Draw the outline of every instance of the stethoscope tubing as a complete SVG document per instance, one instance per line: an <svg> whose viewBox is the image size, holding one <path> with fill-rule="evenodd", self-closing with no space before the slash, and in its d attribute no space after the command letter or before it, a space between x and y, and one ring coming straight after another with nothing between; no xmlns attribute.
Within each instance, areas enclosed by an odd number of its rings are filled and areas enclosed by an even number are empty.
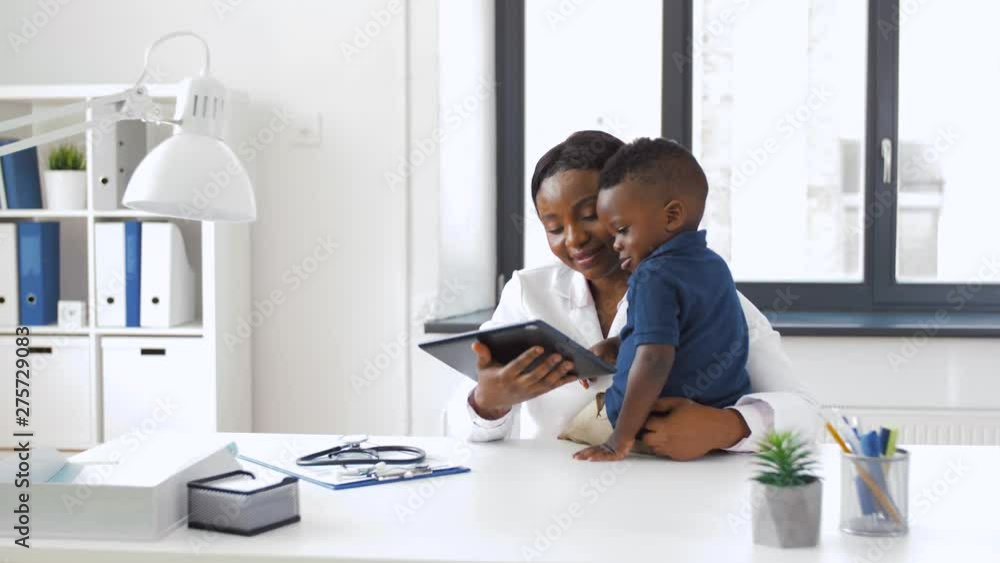
<svg viewBox="0 0 1000 563"><path fill-rule="evenodd" d="M426 457L426 452L420 448L409 446L378 446L362 447L358 445L353 444L338 446L303 456L296 460L296 464L300 466L337 466L370 465L377 463L383 463L387 465L405 465L418 464L424 461ZM332 455L359 454L372 456L367 459L334 459ZM412 457L401 459L382 459L379 453L411 454Z"/></svg>

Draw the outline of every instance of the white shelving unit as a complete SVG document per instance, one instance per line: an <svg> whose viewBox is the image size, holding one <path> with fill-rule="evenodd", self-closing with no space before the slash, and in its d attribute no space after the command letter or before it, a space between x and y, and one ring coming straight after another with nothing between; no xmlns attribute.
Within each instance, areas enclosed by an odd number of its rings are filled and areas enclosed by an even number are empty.
<svg viewBox="0 0 1000 563"><path fill-rule="evenodd" d="M95 182L89 181L87 210L71 211L36 209L0 210L0 222L60 221L61 299L86 301L88 325L73 330L56 326L30 327L32 346L52 349L51 361L39 359L32 364L32 428L35 432L34 444L69 449L85 449L123 432L136 432L138 438L160 429L203 432L251 430L251 366L249 342L226 340L226 335L237 338L239 323L250 314L250 241L248 225L172 220L129 209L94 209ZM94 236L96 223L128 220L168 220L179 224L197 280L197 321L185 325L166 328L99 327L96 322L95 257ZM0 121L124 90L128 85L85 85L0 86ZM13 446L14 416L12 399L0 407L0 448ZM14 327L0 327L0 369L13 370ZM244 93L235 96L233 125L226 141L245 138L237 124L251 122L241 114L250 110ZM174 85L153 85L150 95L171 115ZM146 142L150 149L170 134L166 127L148 125ZM44 170L52 143L38 148L40 169ZM17 131L12 137L26 137L46 130L37 128ZM88 143L84 135L59 142ZM245 162L252 179L254 175L253 163ZM84 118L82 114L67 119L73 123Z"/></svg>

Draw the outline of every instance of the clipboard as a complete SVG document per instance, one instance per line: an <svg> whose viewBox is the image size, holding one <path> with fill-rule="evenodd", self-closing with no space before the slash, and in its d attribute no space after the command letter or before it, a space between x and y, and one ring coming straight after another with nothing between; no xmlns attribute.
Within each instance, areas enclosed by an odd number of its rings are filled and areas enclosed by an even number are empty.
<svg viewBox="0 0 1000 563"><path fill-rule="evenodd" d="M304 481L332 490L344 490L402 482L411 482L417 480L471 472L471 468L463 466L450 466L438 469L432 469L428 472L418 474L408 477L398 476L383 478L374 477L357 479L341 483L336 483L323 480L304 471L295 471L241 454L237 458L289 476L296 477Z"/></svg>

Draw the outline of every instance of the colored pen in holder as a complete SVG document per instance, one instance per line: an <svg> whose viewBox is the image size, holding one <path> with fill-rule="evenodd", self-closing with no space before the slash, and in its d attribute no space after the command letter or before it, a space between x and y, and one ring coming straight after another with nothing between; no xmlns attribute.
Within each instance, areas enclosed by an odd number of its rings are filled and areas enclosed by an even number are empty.
<svg viewBox="0 0 1000 563"><path fill-rule="evenodd" d="M841 531L852 534L870 536L898 536L908 533L909 453L903 449L897 449L893 455L876 457L841 453Z"/></svg>

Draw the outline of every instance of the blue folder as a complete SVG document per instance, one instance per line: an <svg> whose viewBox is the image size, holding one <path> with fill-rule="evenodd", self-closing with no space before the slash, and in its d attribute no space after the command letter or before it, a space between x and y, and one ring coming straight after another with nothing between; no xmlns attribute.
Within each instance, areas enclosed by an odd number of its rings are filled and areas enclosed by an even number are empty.
<svg viewBox="0 0 1000 563"><path fill-rule="evenodd" d="M18 249L20 312L20 324L27 326L38 326L54 324L57 320L58 302L60 298L60 224L56 222L18 222Z"/></svg>
<svg viewBox="0 0 1000 563"><path fill-rule="evenodd" d="M36 148L30 148L0 157L0 166L2 170L8 209L37 209L42 208L38 157ZM12 143L17 139L0 139L0 146Z"/></svg>
<svg viewBox="0 0 1000 563"><path fill-rule="evenodd" d="M126 221L125 226L125 263L126 327L140 327L140 318L141 296L140 292L141 264L141 223L137 221Z"/></svg>

